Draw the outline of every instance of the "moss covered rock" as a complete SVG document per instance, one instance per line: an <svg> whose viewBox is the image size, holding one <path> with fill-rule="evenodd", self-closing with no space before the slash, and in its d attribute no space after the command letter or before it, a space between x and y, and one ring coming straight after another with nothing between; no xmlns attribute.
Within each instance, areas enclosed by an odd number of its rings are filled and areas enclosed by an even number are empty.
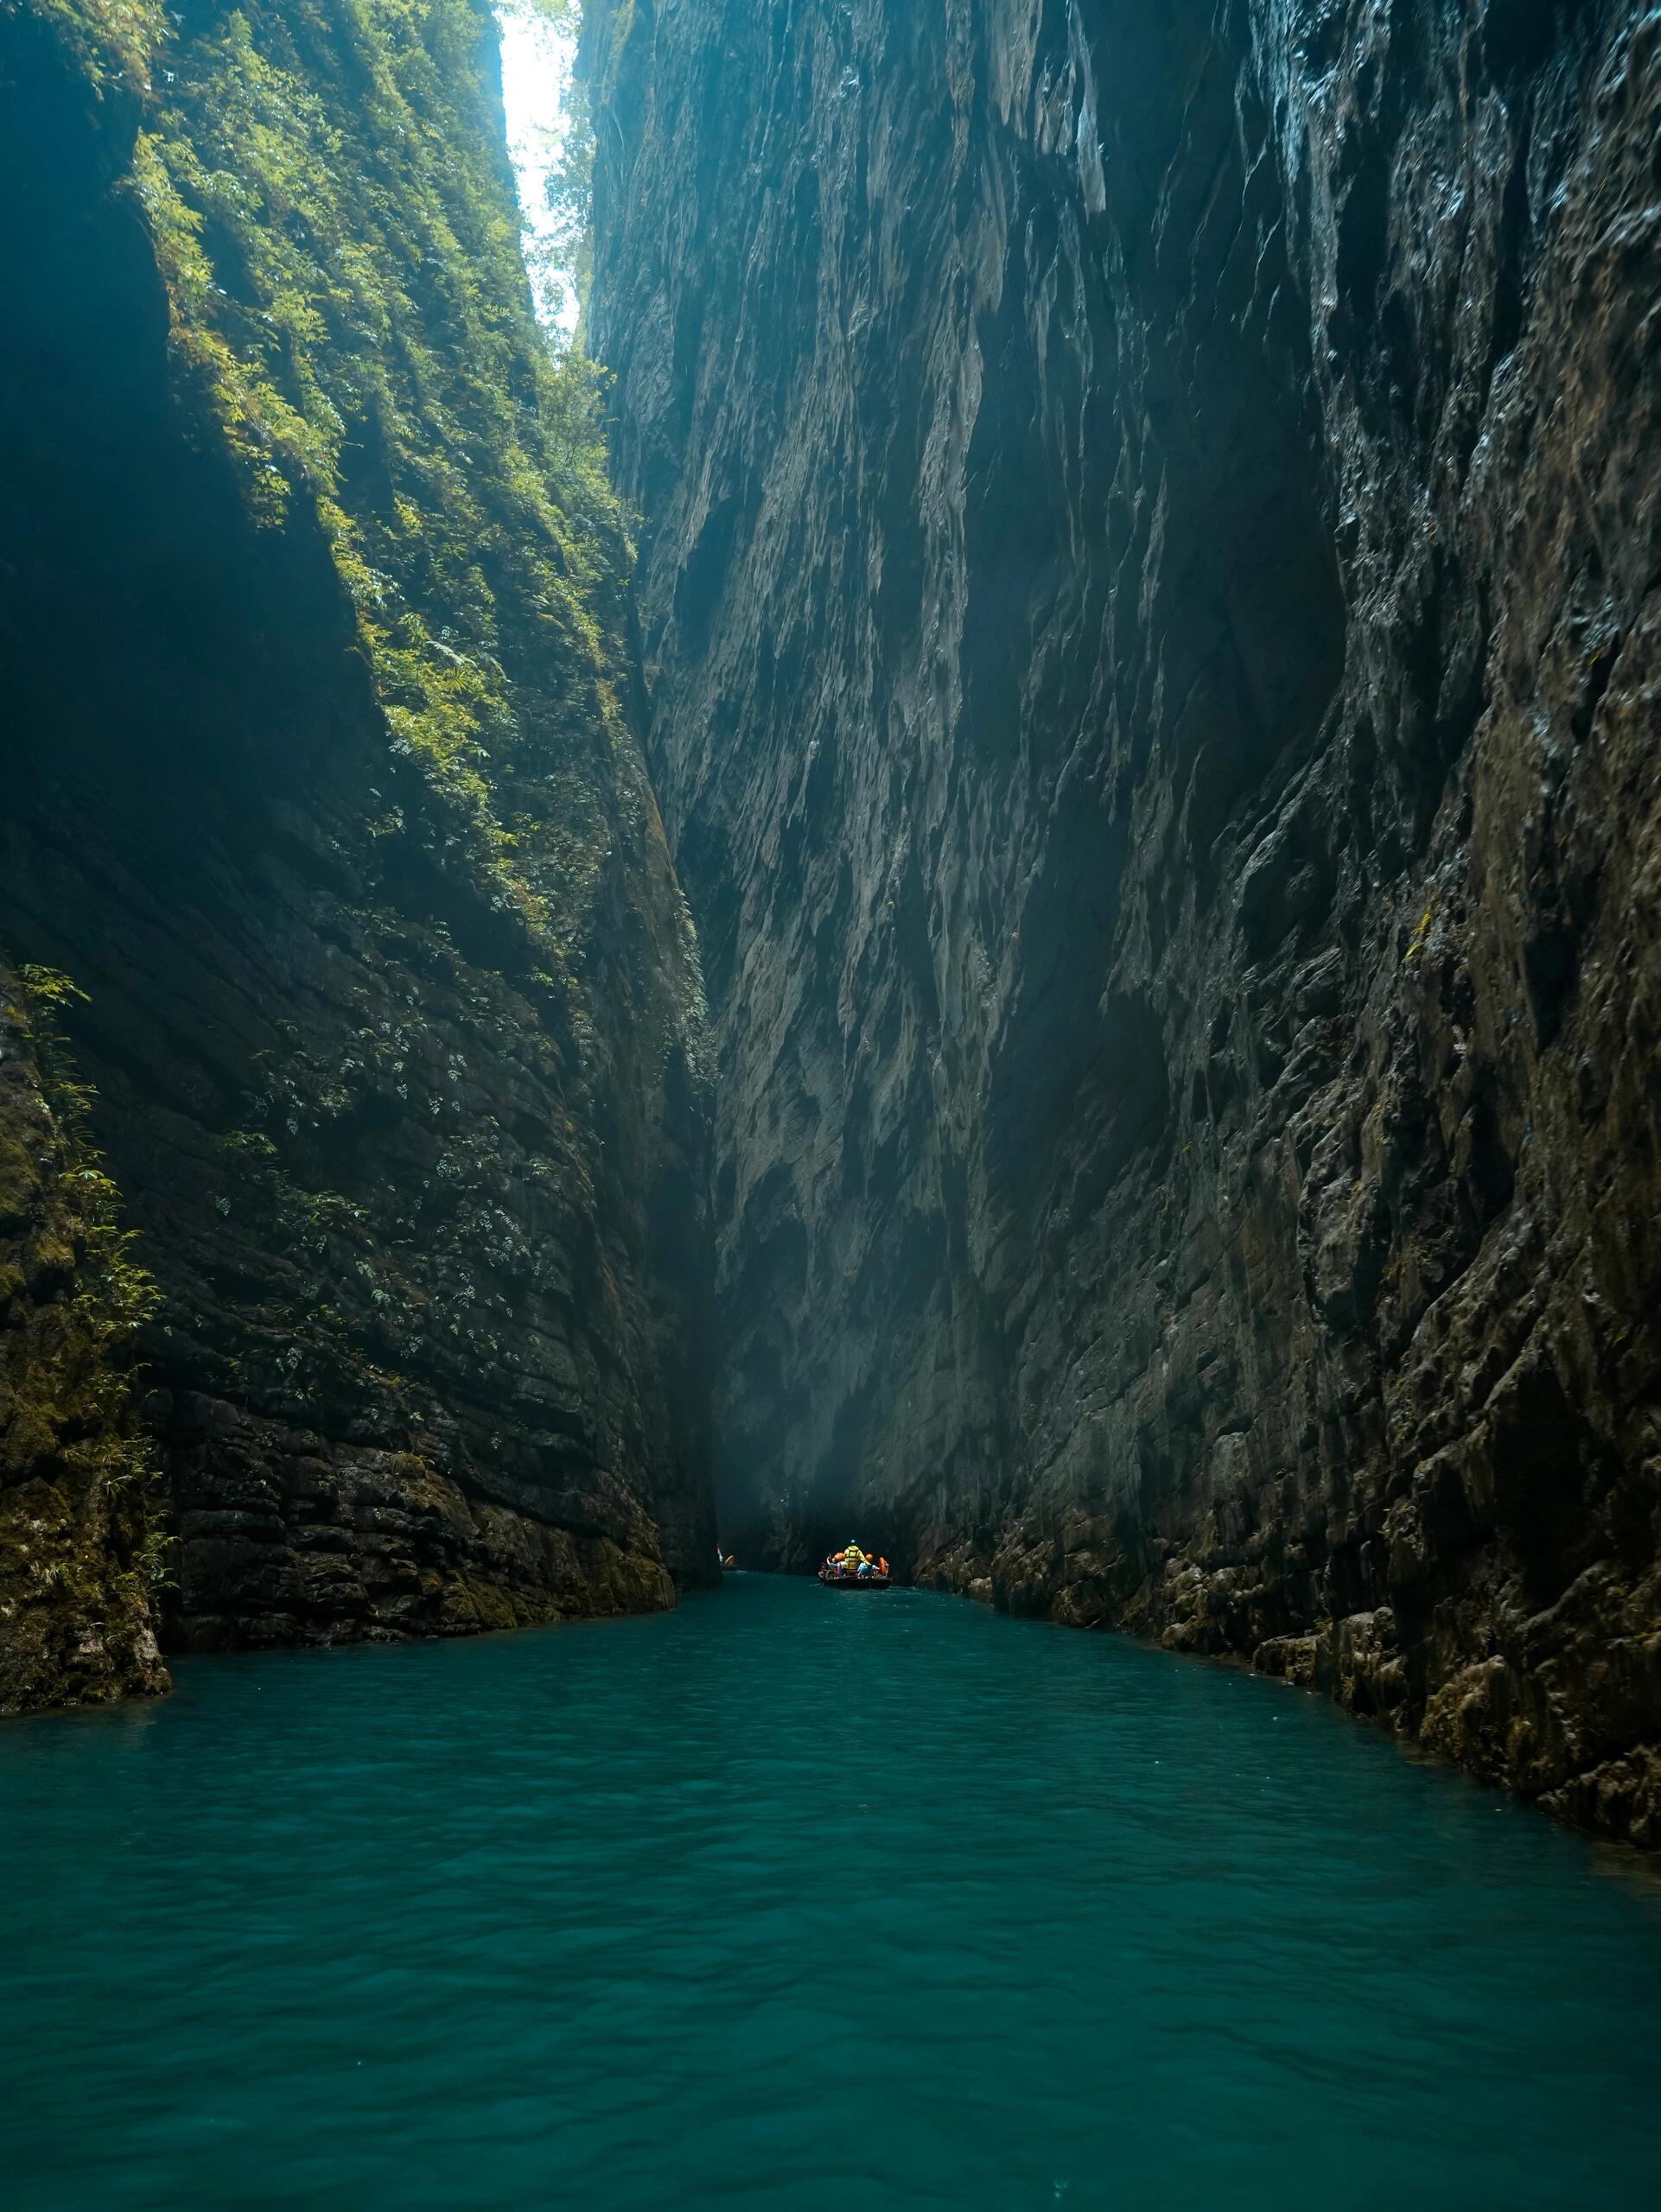
<svg viewBox="0 0 1661 2212"><path fill-rule="evenodd" d="M672 1600L674 1580L707 1577L714 1544L705 1456L706 1098L697 950L640 760L627 531L606 478L597 372L576 353L557 358L534 319L506 155L493 18L475 0L295 0L169 10L76 0L45 10L0 3L0 283L16 335L0 402L0 638L17 711L0 814L0 944L84 986L67 1024L103 1145L162 1296L138 1347L179 1541L163 1641L184 1648L443 1632Z"/></svg>
<svg viewBox="0 0 1661 2212"><path fill-rule="evenodd" d="M53 1003L61 987L50 976L19 976L0 964L0 1713L165 1690L169 1681L157 1644L152 1605L168 1560L161 1490L153 1452L135 1416L130 1358L133 1334L153 1302L153 1286L131 1259L111 1184L86 1137L84 1104L54 1043Z"/></svg>

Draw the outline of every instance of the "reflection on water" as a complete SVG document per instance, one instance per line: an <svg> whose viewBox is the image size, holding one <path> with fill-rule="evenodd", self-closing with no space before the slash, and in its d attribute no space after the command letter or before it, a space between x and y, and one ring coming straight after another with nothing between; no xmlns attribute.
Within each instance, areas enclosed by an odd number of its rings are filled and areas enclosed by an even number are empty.
<svg viewBox="0 0 1661 2212"><path fill-rule="evenodd" d="M673 2206L1272 2208L1651 2207L1661 2199L1653 2122L1661 1896L1633 1867L1459 1777L1416 1764L1318 1702L1242 1676L908 1592L848 1598L805 1584L742 1578L670 1618L441 1646L184 1662L169 1703L0 1728L0 1852L7 1923L0 2039L7 2055L9 2203L57 2212L225 2212L229 2206L410 2209Z"/></svg>

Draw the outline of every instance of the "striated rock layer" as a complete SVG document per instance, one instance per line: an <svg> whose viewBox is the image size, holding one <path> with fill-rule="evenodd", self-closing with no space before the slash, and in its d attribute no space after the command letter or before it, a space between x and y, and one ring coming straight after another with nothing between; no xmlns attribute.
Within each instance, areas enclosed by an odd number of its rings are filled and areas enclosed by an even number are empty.
<svg viewBox="0 0 1661 2212"><path fill-rule="evenodd" d="M646 749L703 939L719 1050L717 1468L726 1502L792 1565L854 1529L928 1580L1074 1624L1112 1623L1308 1683L1605 1832L1661 1844L1661 1062L1660 608L1661 13L1630 0L1168 0L614 1L589 10L588 64L598 109L594 347L616 371L621 486L646 515L639 594L655 713Z"/></svg>
<svg viewBox="0 0 1661 2212"><path fill-rule="evenodd" d="M493 26L474 0L404 11L320 0L224 7L0 3L0 656L7 671L0 833L0 947L64 975L67 1045L93 1096L90 1123L162 1303L142 1330L143 1409L171 1496L163 1639L177 1649L455 1631L672 1602L675 1577L707 1578L714 1537L699 1338L705 1289L707 1108L695 945L639 755L621 531L604 474L589 372L551 364L532 320L503 134ZM0 1093L0 1144L30 1147L29 1084ZM89 1588L124 1564L88 1521L80 1560ZM0 1406L6 1481L50 1478L50 1451L24 1467ZM47 1665L17 1703L78 1694ZM34 1325L13 1291L7 1330Z"/></svg>

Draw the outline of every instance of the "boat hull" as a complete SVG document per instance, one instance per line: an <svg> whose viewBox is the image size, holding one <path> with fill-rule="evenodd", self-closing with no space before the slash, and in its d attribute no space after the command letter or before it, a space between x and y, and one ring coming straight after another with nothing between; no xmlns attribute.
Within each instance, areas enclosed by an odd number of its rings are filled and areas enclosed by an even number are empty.
<svg viewBox="0 0 1661 2212"><path fill-rule="evenodd" d="M891 1578L883 1576L833 1578L821 1572L818 1578L824 1586L839 1591L885 1591L891 1587Z"/></svg>

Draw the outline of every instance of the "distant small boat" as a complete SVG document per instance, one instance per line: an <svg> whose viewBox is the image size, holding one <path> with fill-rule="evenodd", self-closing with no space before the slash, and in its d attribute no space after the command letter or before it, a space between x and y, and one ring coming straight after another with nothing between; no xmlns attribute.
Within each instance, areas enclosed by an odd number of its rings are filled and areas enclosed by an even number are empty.
<svg viewBox="0 0 1661 2212"><path fill-rule="evenodd" d="M886 1560L875 1559L851 1542L843 1551L829 1556L818 1573L818 1580L827 1586L843 1590L885 1590L892 1586Z"/></svg>

